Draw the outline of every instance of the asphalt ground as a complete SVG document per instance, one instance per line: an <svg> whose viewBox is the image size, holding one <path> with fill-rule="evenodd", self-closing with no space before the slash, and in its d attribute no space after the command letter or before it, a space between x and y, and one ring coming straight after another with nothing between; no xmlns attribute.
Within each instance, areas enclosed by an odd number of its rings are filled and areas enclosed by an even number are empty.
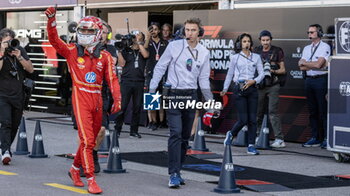
<svg viewBox="0 0 350 196"><path fill-rule="evenodd" d="M36 119L42 118L41 126L45 152L49 158L32 159L25 155L14 155L11 164L7 166L0 165L0 196L35 195L48 195L52 196L88 194L85 188L74 188L67 174L73 160L56 156L60 154L75 153L77 146L77 132L72 128L69 118L55 114L31 112L26 112L25 117L29 151L31 151ZM199 195L220 195L211 191L217 186L208 181L219 181L217 176L187 171L181 173L187 184L178 189L168 189L168 179L167 168L127 161L122 163L127 172L122 174L111 174L101 173L97 174L96 180L103 190L103 195L186 195L190 196ZM311 176L329 176L343 174L350 174L350 163L336 163L331 152L317 148L303 148L299 143L288 143L286 148L275 150L261 150L261 155L255 156L246 154L246 148L240 147L232 147L233 158L234 164L251 167ZM141 139L129 138L129 126L125 124L119 142L121 152L166 151L168 130L163 128L152 132L144 127L140 127ZM339 195L350 195L350 187L303 189L279 192L256 192L244 189L238 195ZM224 136L206 136L206 145L212 152L223 154L224 147L222 143ZM107 167L107 163L101 163L102 170ZM12 146L12 152L16 147L17 138ZM211 159L211 161L221 162L221 159ZM59 117L51 119L46 117Z"/></svg>

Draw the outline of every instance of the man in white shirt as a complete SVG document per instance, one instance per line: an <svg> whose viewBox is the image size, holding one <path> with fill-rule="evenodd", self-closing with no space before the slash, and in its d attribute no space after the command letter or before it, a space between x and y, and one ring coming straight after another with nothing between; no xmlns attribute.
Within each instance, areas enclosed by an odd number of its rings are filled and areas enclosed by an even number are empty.
<svg viewBox="0 0 350 196"><path fill-rule="evenodd" d="M326 64L328 59L330 55L330 46L322 41L321 38L323 35L322 27L318 24L310 25L307 33L312 43L303 49L302 57L299 62L299 67L302 71L306 72L305 85L307 101L309 108L310 118L309 116L312 133L312 137L310 140L303 144L303 147L313 147L320 146L325 149L327 145L326 139L327 121L327 104L326 100L327 88L328 73L326 69ZM323 140L322 143L319 139Z"/></svg>
<svg viewBox="0 0 350 196"><path fill-rule="evenodd" d="M198 99L197 98L197 94L198 82L204 97L206 101L214 99L210 90L209 75L210 75L209 52L205 47L198 43L198 37L203 36L203 30L201 26L199 18L192 18L184 22L184 29L182 33L185 35L186 39L170 42L168 46L159 60L155 67L152 79L150 83L150 92L154 93L158 86L159 82L167 70L167 78L165 86L170 87L169 93L166 96L173 97L184 97L173 100L179 103ZM192 126L195 115L195 109L185 109L171 108L166 110L170 132L170 136L168 142L169 164L169 172L170 176L169 183L169 188L177 188L185 183L180 175L180 170L185 158ZM165 90L163 88L163 95Z"/></svg>

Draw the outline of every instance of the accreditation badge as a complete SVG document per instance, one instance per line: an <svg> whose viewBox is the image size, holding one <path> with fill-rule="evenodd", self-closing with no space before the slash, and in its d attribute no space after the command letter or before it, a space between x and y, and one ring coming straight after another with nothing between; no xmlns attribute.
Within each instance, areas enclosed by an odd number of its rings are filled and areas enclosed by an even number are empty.
<svg viewBox="0 0 350 196"><path fill-rule="evenodd" d="M186 66L187 70L191 72L192 71L192 67L193 61L192 59L187 59L186 64Z"/></svg>

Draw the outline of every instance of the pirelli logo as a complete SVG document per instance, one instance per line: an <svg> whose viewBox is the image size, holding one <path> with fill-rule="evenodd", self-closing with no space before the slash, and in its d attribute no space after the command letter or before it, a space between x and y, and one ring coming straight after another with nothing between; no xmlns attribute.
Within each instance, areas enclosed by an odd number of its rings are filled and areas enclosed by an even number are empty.
<svg viewBox="0 0 350 196"><path fill-rule="evenodd" d="M219 33L221 30L223 26L203 26L204 30L204 36L210 36L212 38L217 38Z"/></svg>

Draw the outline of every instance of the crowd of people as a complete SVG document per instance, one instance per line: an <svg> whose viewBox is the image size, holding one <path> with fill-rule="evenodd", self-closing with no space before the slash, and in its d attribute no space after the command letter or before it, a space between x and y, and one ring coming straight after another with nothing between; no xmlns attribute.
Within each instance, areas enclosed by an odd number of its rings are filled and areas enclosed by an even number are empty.
<svg viewBox="0 0 350 196"><path fill-rule="evenodd" d="M198 17L186 20L180 34L183 39L176 40L172 35L172 27L169 23L161 25L157 22L151 22L147 32L133 31L128 35L131 42L117 47L112 41L112 27L98 17L88 16L81 19L76 29L76 41L68 43L61 40L56 29L56 10L50 6L45 13L48 19L47 28L50 43L67 62L72 81L72 103L79 140L79 147L69 172L74 185L80 187L85 186L80 177L83 172L87 179L89 193L102 193L101 188L96 184L95 173L100 171L97 152L109 123L109 115L116 112L115 127L116 133L120 135L130 101L132 101L132 114L129 136L135 138L141 138L139 131L140 118L143 102L143 94L147 92L151 93L160 92L170 97L188 97L184 99L174 99L175 103L202 99L206 101L213 100L209 79L210 73L210 51L198 42L204 34L204 30ZM248 154L258 155L259 151L255 147L256 137L259 132L264 114L268 115L275 138L271 146L277 148L286 146L281 128L281 121L278 114L279 94L280 88L284 86L286 73L283 49L272 45L272 33L264 29L259 35L260 45L254 48L251 35L243 33L236 40L227 75L220 95L224 97L233 81L233 96L239 119L226 134L225 144L231 145L232 140L244 126L248 126ZM22 82L25 77L25 72L33 73L33 66L23 48L11 48L10 41L16 37L12 30L5 28L0 31L0 106L5 111L0 114L0 133L2 162L5 166L10 163L12 156L10 148L16 135L23 111L23 91ZM326 134L319 130L326 130L326 114L327 72L325 68L330 54L330 46L321 41L322 27L317 24L309 25L308 36L312 43L304 48L302 57L298 64L301 70L305 72L305 85L310 114L312 138L302 146L306 147L317 146L326 147ZM154 131L161 127L171 129L168 143L169 165L169 188L176 188L186 183L180 173L185 157L196 116L196 109L190 108L183 109L171 108L166 110L148 111L148 127ZM211 108L203 115L203 124L210 126L212 117L219 116L221 111ZM121 67L121 74L117 77L116 66Z"/></svg>

